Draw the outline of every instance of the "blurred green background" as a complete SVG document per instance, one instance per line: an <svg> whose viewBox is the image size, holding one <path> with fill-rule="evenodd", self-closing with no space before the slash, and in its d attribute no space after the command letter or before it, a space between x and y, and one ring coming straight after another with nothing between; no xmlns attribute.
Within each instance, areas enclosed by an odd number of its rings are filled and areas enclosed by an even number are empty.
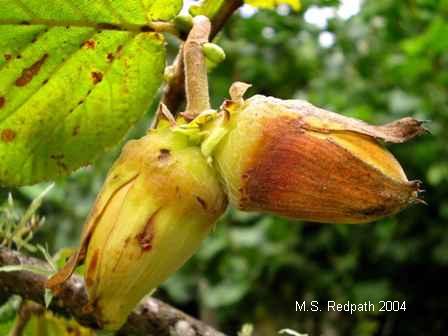
<svg viewBox="0 0 448 336"><path fill-rule="evenodd" d="M448 0L384 0L344 1L343 6L336 0L303 0L301 12L295 13L282 5L275 11L259 10L246 6L234 16L216 40L227 52L227 60L209 73L214 107L219 107L233 81L240 80L254 84L248 95L257 93L279 97L305 99L319 106L372 123L383 123L406 116L432 121L429 126L432 133L405 144L389 146L402 164L410 179L422 179L425 185L427 206L415 205L395 217L364 225L324 225L288 220L268 215L243 213L230 209L194 258L164 284L154 295L234 336L244 323L253 323L256 336L274 335L283 327L314 335L348 335L359 336L382 335L447 335L448 326L448 181ZM46 216L46 224L37 232L36 241L49 244L51 253L68 246L76 246L81 226L112 162L119 152L119 148L91 166L57 182L39 212ZM296 312L295 302L318 300L322 305L330 299L338 303L389 300L406 301L406 311L388 312ZM47 186L43 184L11 191L18 204L24 207ZM130 138L144 134L154 107L131 133ZM2 189L1 199L5 201L9 190Z"/></svg>

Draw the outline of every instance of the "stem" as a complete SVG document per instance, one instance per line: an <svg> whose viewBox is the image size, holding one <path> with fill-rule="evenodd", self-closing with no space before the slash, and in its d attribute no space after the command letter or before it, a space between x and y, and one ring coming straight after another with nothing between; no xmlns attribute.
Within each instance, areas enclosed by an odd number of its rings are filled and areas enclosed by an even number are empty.
<svg viewBox="0 0 448 336"><path fill-rule="evenodd" d="M175 70L174 75L169 81L165 89L162 101L173 114L175 115L180 108L184 100L184 79L183 58L179 56L183 53L180 50L178 56L173 64ZM234 12L243 5L243 0L226 0L215 16L211 19L212 23L212 28L210 38L211 41L228 21Z"/></svg>
<svg viewBox="0 0 448 336"><path fill-rule="evenodd" d="M193 21L193 27L188 36L183 48L183 53L185 77L185 84L187 105L185 113L182 114L187 120L191 120L205 110L210 109L210 103L208 83L207 68L205 58L202 49L202 45L210 40L211 24L208 18L204 16L196 16Z"/></svg>
<svg viewBox="0 0 448 336"><path fill-rule="evenodd" d="M244 4L244 0L226 0L220 9L212 19L212 24L211 39L213 39L224 26L227 22L233 13L240 8Z"/></svg>

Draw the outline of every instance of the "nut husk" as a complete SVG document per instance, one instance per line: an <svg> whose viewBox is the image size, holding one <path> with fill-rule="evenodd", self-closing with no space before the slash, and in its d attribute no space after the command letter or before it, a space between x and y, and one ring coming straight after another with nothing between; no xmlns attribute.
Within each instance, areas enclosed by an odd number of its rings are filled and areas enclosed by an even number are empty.
<svg viewBox="0 0 448 336"><path fill-rule="evenodd" d="M318 108L303 100L284 100L257 95L243 101L242 97L248 85L236 82L230 90L232 99L222 105L221 117L212 128L226 129L227 133L212 151L213 161L222 178L231 203L241 210L267 212L296 219L327 223L360 223L373 221L396 213L410 204L419 201L420 181L409 181L397 160L379 141L398 143L404 142L425 131L421 122L411 118L406 118L381 126L373 126L366 123Z"/></svg>
<svg viewBox="0 0 448 336"><path fill-rule="evenodd" d="M197 249L227 207L227 199L222 190L215 172L206 162L199 149L191 145L184 135L172 132L171 128L161 126L144 137L127 143L118 159L110 170L102 190L98 196L85 225L79 252L71 258L63 269L48 281L47 286L56 289L71 275L77 265L85 259L85 280L88 291L89 303L86 308L96 315L99 324L103 329L116 330L125 322L128 315L142 297L155 288L180 267Z"/></svg>

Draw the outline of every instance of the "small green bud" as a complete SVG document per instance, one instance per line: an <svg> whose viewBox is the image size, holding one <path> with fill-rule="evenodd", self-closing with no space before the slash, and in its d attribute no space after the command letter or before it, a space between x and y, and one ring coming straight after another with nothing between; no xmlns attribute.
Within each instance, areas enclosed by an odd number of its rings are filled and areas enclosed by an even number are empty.
<svg viewBox="0 0 448 336"><path fill-rule="evenodd" d="M183 33L186 33L190 31L193 25L193 19L191 15L179 15L175 17L174 22L175 25L178 30Z"/></svg>
<svg viewBox="0 0 448 336"><path fill-rule="evenodd" d="M218 64L224 61L226 57L224 50L219 46L217 44L211 43L206 43L204 44L203 45L203 52L207 59L211 62L215 64Z"/></svg>

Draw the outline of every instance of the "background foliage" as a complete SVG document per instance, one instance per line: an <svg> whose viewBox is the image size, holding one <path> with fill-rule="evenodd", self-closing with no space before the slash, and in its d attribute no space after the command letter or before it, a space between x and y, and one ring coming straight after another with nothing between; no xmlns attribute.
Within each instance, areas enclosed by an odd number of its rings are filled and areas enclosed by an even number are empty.
<svg viewBox="0 0 448 336"><path fill-rule="evenodd" d="M442 335L447 331L448 291L444 282L448 275L448 137L448 0L365 0L357 14L349 18L334 16L320 26L304 19L314 10L335 11L339 5L337 0L306 0L298 14L282 6L277 11L253 10L247 7L232 19L217 41L227 51L227 59L210 74L213 105L218 106L227 95L227 91L232 81L241 80L254 84L250 92L285 98L303 98L319 106L374 123L382 123L408 115L429 120L432 134L403 145L389 147L403 165L410 179L421 179L425 182L427 206L414 206L393 218L366 225L324 225L296 222L261 214L245 214L232 210L223 218L197 255L156 292L156 295L234 335L244 322L253 323L257 335L275 335L279 329L288 327L315 335ZM59 181L47 197L40 213L46 216L47 222L37 233L37 241L48 243L52 253L65 246L76 245L81 225L112 161L119 149L88 168L79 171L69 178ZM322 304L330 299L340 303L386 300L406 301L406 311L382 313L361 313L295 312L295 300L317 300ZM17 202L25 206L45 188L46 184L12 190ZM136 138L143 134L155 106L129 135ZM6 201L8 190L3 189L0 196Z"/></svg>

